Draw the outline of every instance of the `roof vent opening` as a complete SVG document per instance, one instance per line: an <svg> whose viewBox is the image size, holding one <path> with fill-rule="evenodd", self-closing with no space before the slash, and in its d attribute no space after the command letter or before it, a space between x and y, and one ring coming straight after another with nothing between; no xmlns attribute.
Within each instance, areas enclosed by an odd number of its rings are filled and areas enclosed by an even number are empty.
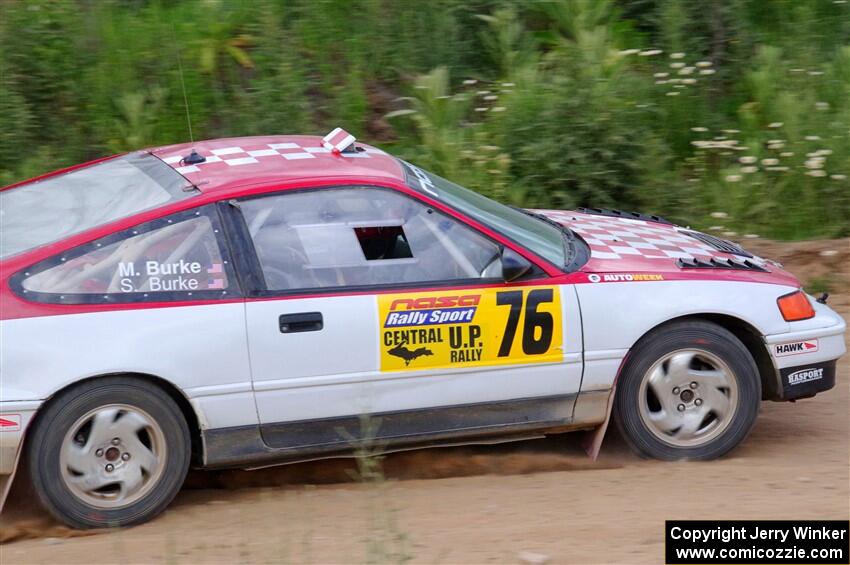
<svg viewBox="0 0 850 565"><path fill-rule="evenodd" d="M732 242L712 235L694 231L682 230L678 230L683 234L687 235L720 251L749 258L754 258L753 254L749 253L740 246Z"/></svg>
<svg viewBox="0 0 850 565"><path fill-rule="evenodd" d="M613 209L579 207L577 210L582 213L590 215L595 215L620 218L648 221L659 223L672 225L672 223L664 218L656 215L649 215L636 212L624 211Z"/></svg>

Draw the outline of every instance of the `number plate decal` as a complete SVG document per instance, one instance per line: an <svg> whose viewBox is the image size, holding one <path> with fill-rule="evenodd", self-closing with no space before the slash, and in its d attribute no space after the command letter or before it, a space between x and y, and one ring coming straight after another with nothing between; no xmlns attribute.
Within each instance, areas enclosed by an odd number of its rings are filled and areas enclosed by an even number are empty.
<svg viewBox="0 0 850 565"><path fill-rule="evenodd" d="M432 292L378 295L380 333L381 371L403 371L440 368L458 368L507 364L563 362L563 337L560 289L556 285L505 289L472 289Z"/></svg>

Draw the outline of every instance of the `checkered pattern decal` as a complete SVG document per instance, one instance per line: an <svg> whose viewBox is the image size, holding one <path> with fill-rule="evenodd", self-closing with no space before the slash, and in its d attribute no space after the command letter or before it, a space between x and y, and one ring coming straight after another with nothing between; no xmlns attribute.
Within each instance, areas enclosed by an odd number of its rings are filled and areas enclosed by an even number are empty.
<svg viewBox="0 0 850 565"><path fill-rule="evenodd" d="M651 259L684 259L720 257L728 257L729 255L680 232L674 227L636 219L616 218L583 214L574 212L542 211L549 217L569 227L583 237L591 249L591 257L595 259L614 260L626 259L633 256ZM759 258L754 259L761 262Z"/></svg>
<svg viewBox="0 0 850 565"><path fill-rule="evenodd" d="M181 165L183 156L177 155L165 158L164 162L175 167L176 172L184 175L200 172L202 168L206 168L213 165L234 167L259 163L261 159L283 159L288 160L313 159L323 154L346 158L369 158L371 154L386 154L382 151L374 148L367 148L363 151L341 153L322 147L311 146L306 148L294 142L265 144L259 147L245 148L237 146L210 150L209 154L199 153L207 159L202 163L191 165Z"/></svg>

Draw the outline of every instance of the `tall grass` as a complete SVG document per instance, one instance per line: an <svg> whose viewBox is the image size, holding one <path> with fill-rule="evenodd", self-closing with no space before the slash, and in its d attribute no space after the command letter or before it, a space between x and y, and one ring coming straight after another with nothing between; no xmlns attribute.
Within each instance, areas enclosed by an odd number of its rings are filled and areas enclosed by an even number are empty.
<svg viewBox="0 0 850 565"><path fill-rule="evenodd" d="M434 0L428 3L399 0L191 0L106 0L102 2L11 0L0 5L0 184L109 153L182 141L189 137L181 80L185 83L195 138L276 133L323 133L337 125L484 193L518 205L560 207L582 205L635 208L736 237L749 233L785 239L850 235L850 3L830 0L716 0L707 4L667 0Z"/></svg>

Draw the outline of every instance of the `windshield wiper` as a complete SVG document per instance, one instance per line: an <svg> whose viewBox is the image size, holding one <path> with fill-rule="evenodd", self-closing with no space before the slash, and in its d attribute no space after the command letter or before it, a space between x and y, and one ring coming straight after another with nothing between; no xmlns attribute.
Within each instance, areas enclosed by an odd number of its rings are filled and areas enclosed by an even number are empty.
<svg viewBox="0 0 850 565"><path fill-rule="evenodd" d="M575 258L576 251L575 236L571 230L562 224L542 214L531 211L514 205L510 205L511 208L529 216L544 222L558 229L561 233L563 238L564 260L564 267L570 265Z"/></svg>

